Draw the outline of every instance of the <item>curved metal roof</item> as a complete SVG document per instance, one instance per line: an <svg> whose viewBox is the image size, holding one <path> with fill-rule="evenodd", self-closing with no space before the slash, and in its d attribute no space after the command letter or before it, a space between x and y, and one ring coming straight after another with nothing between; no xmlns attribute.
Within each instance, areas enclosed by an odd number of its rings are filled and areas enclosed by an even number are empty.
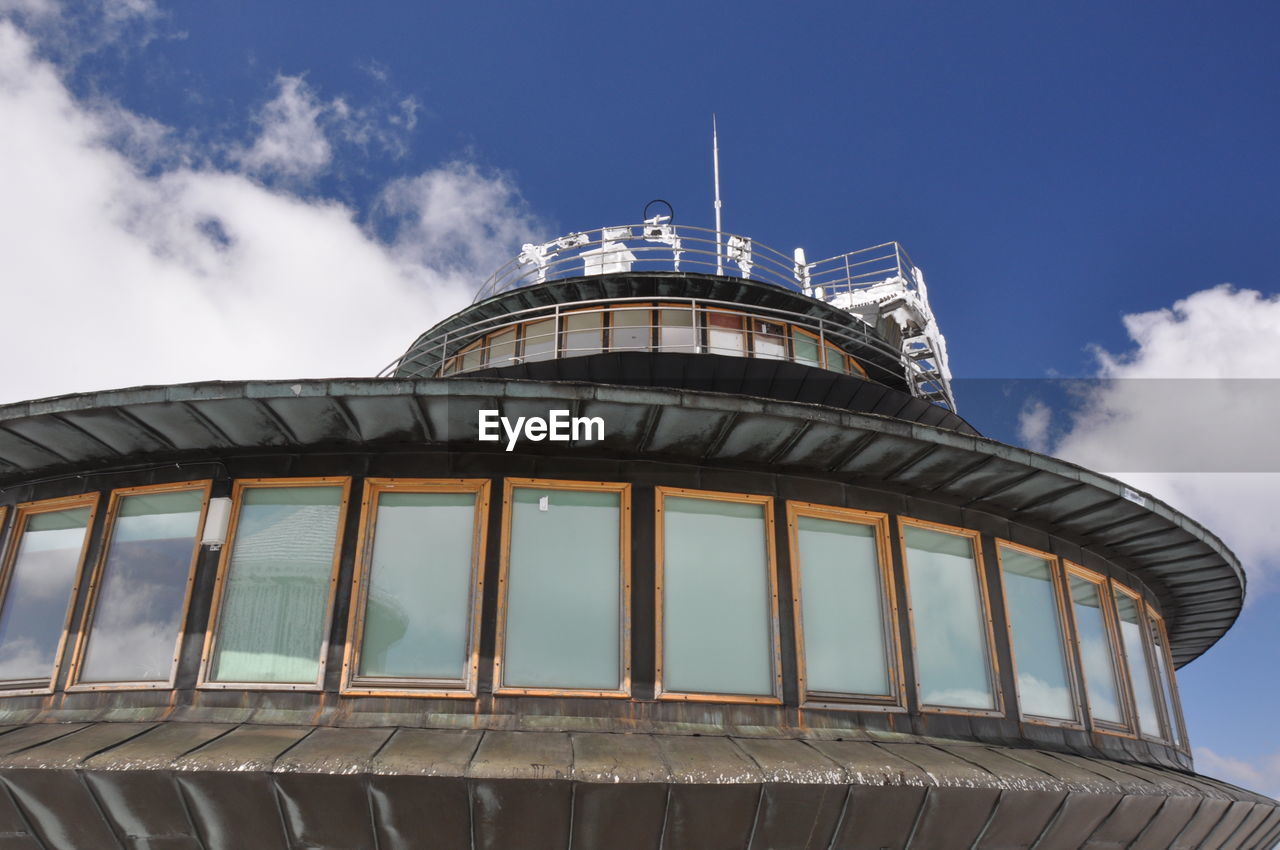
<svg viewBox="0 0 1280 850"><path fill-rule="evenodd" d="M354 446L369 443L501 452L500 444L477 442L477 411L492 408L509 417L545 414L550 407L570 409L574 416L603 416L608 426L602 442L554 443L554 451L669 458L678 462L775 470L867 483L994 514L1041 529L1090 550L1139 576L1161 599L1176 664L1185 664L1212 646L1234 622L1243 604L1245 577L1237 558L1213 533L1157 499L1134 492L1116 480L1066 462L987 439L871 414L842 411L815 405L693 391L573 383L467 378L406 380L366 379L197 383L73 395L0 406L0 490L31 479L179 458L198 458L243 449ZM527 451L549 450L541 443L527 445Z"/></svg>

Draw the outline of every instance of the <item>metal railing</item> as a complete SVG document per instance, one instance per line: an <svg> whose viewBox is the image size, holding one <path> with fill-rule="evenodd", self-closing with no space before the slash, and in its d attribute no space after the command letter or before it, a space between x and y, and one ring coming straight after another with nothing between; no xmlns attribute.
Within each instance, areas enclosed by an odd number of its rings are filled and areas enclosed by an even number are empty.
<svg viewBox="0 0 1280 850"><path fill-rule="evenodd" d="M450 376L490 368L583 355L624 351L646 351L720 354L791 361L813 366L823 364L829 344L854 357L872 381L906 384L910 389L938 381L929 364L910 357L861 324L839 323L789 311L714 299L665 296L585 300L532 308L479 320L421 341L380 373L407 378ZM746 321L740 328L716 326L707 317L717 315L738 317ZM648 321L622 324L617 321L618 314L649 310ZM655 320L664 314L687 314L688 324ZM529 333L531 325L551 321L549 332ZM817 358L799 354L807 341L812 344ZM510 341L493 339L513 329L521 329ZM759 330L756 322L770 323L781 330ZM466 362L467 352L484 351L471 363ZM574 329L564 320L572 315L582 326ZM857 374L846 369L836 370L848 374ZM586 318L600 316L598 323Z"/></svg>
<svg viewBox="0 0 1280 850"><path fill-rule="evenodd" d="M810 263L798 249L791 257L748 237L702 228L670 224L660 217L641 224L614 226L573 233L539 245L525 244L521 253L496 271L477 291L475 302L527 285L578 276L633 271L696 272L732 276L768 283L823 299L841 292L865 289L892 278L901 278L914 290L921 276L900 243L889 242Z"/></svg>

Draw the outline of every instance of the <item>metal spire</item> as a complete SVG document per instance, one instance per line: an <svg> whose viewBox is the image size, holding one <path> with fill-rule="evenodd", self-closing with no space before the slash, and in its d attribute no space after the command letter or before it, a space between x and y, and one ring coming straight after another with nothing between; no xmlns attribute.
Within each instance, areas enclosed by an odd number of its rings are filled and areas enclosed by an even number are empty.
<svg viewBox="0 0 1280 850"><path fill-rule="evenodd" d="M713 113L713 159L714 181L714 203L716 238L717 262L717 275L723 275L723 238L721 230L721 211L722 205L720 193L719 159L717 130L715 113Z"/></svg>

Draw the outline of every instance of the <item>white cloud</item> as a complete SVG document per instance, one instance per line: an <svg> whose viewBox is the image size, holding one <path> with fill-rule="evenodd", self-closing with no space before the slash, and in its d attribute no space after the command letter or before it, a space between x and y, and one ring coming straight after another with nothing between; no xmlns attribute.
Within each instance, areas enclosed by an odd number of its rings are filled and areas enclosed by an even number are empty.
<svg viewBox="0 0 1280 850"><path fill-rule="evenodd" d="M374 374L434 322L466 303L477 284L540 229L509 177L456 163L390 185L381 206L396 237L383 241L362 225L358 212L343 204L263 184L241 169L212 166L209 151L182 152L167 127L110 103L80 101L67 90L57 67L37 55L34 37L9 20L0 22L0 239L9 367L0 380L0 402L115 387L211 379L317 377ZM284 78L274 101L293 99L272 114L291 129L272 136L252 162L303 174L332 154L312 133L316 96L297 78Z"/></svg>
<svg viewBox="0 0 1280 850"><path fill-rule="evenodd" d="M321 121L331 114L340 119L345 116L346 108L341 99L323 104L301 76L279 75L275 81L277 92L274 98L265 104L256 117L260 132L251 146L236 153L235 159L249 171L260 174L277 174L289 177L308 177L316 175L328 166L332 156L332 148Z"/></svg>
<svg viewBox="0 0 1280 850"><path fill-rule="evenodd" d="M1020 438L1026 446L1034 451L1043 452L1048 450L1050 443L1050 431L1052 420L1052 408L1039 399L1032 398L1027 400L1019 414L1018 428Z"/></svg>
<svg viewBox="0 0 1280 850"><path fill-rule="evenodd" d="M1198 772L1280 800L1280 750L1260 756L1253 760L1247 760L1221 755L1206 747L1195 747L1194 755Z"/></svg>
<svg viewBox="0 0 1280 850"><path fill-rule="evenodd" d="M1274 423L1280 419L1280 298L1224 285L1195 293L1166 309L1126 316L1124 321L1135 348L1121 355L1097 350L1100 383L1087 385L1069 425L1051 447L1054 454L1093 469L1110 470L1130 484L1163 499L1213 530L1241 557L1251 580L1251 600L1280 584L1280 538L1274 534L1274 511L1280 500L1280 451L1274 443ZM1044 411L1032 407L1033 415L1025 417L1026 437L1045 437L1050 424Z"/></svg>

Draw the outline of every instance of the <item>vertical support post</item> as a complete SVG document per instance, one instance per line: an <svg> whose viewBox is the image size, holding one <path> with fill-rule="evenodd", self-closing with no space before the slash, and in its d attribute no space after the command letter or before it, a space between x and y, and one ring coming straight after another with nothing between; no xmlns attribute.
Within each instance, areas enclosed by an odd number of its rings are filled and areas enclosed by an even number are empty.
<svg viewBox="0 0 1280 850"><path fill-rule="evenodd" d="M719 160L717 127L715 114L713 112L713 161L714 183L714 207L716 236L717 276L723 276L723 241L721 215L722 204L720 194Z"/></svg>

